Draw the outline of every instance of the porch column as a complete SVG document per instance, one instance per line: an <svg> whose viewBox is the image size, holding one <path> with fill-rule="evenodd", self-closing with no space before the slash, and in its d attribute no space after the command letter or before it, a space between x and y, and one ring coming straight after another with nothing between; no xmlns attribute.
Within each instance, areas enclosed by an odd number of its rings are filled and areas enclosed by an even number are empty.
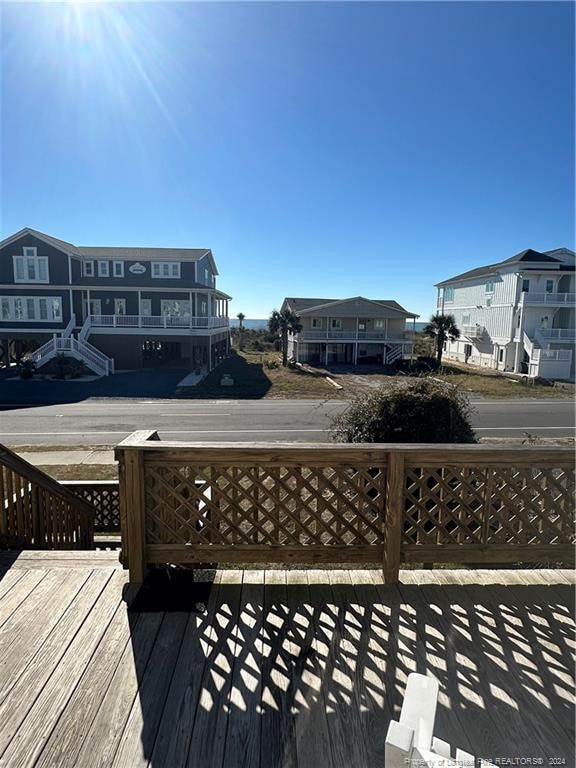
<svg viewBox="0 0 576 768"><path fill-rule="evenodd" d="M212 369L212 340L211 336L209 337L208 338L208 371L209 373Z"/></svg>
<svg viewBox="0 0 576 768"><path fill-rule="evenodd" d="M327 368L328 362L328 341L326 342L325 355L325 365Z"/></svg>
<svg viewBox="0 0 576 768"><path fill-rule="evenodd" d="M521 369L521 363L522 353L524 349L523 334L524 336L524 295L521 293L520 302L520 317L517 332L518 330L518 341L516 344L514 368L514 372L520 373Z"/></svg>
<svg viewBox="0 0 576 768"><path fill-rule="evenodd" d="M354 344L354 366L357 366L358 352L358 344L357 340Z"/></svg>

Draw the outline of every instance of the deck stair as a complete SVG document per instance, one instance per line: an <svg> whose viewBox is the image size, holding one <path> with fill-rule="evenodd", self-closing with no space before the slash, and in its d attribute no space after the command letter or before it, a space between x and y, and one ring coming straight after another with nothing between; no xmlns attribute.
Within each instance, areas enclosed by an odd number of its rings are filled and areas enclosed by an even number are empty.
<svg viewBox="0 0 576 768"><path fill-rule="evenodd" d="M0 445L0 541L10 548L19 547L41 549L83 550L94 548L94 529L95 507L22 458L5 446Z"/></svg>
<svg viewBox="0 0 576 768"><path fill-rule="evenodd" d="M108 357L85 339L86 334L82 335L81 330L76 338L72 332L75 325L75 316L72 315L70 322L60 335L55 334L52 338L35 350L27 354L24 358L33 360L38 368L42 366L60 354L64 354L75 358L85 363L87 367L99 376L106 376L114 373L114 360Z"/></svg>

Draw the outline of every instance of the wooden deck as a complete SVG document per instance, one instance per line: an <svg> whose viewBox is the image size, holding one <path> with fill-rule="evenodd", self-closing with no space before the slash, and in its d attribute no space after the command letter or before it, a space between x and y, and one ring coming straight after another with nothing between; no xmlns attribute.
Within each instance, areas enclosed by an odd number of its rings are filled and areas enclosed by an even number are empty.
<svg viewBox="0 0 576 768"><path fill-rule="evenodd" d="M401 571L400 586L383 586L380 570L328 571L218 571L206 613L128 613L121 595L127 576L116 564L117 553L27 552L13 563L0 554L0 767L109 767L247 766L352 767L383 766L384 741L389 719L398 716L407 675L412 671L435 674L441 687L436 736L485 758L557 758L574 765L574 624L572 574L566 571Z"/></svg>

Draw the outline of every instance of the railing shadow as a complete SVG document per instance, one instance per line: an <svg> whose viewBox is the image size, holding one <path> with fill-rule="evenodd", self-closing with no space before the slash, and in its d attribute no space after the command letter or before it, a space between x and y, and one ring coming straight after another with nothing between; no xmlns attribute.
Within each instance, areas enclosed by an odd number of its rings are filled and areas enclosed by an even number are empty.
<svg viewBox="0 0 576 768"><path fill-rule="evenodd" d="M132 649L138 684L142 756L155 768L186 766L317 766L383 766L385 734L390 720L399 716L407 675L414 671L436 675L441 689L435 735L484 758L523 756L563 759L573 765L573 594L570 586L385 586L371 582L353 584L341 570L337 580L296 578L268 570L264 586L259 572L235 572L223 572L223 582L214 585L206 613L130 613Z"/></svg>

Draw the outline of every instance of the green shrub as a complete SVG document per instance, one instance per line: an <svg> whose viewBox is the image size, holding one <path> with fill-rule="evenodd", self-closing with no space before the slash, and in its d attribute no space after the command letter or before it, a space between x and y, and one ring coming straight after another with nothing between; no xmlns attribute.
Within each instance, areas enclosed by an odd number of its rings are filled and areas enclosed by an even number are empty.
<svg viewBox="0 0 576 768"><path fill-rule="evenodd" d="M34 360L30 358L24 358L19 363L19 374L21 379L32 379L36 370L36 364Z"/></svg>
<svg viewBox="0 0 576 768"><path fill-rule="evenodd" d="M54 375L57 379L76 378L85 375L90 372L84 362L73 357L65 355L64 353L59 353L49 364L48 371Z"/></svg>
<svg viewBox="0 0 576 768"><path fill-rule="evenodd" d="M371 394L354 400L346 411L331 422L331 436L338 442L397 443L475 443L476 439L470 423L470 410L466 397L455 387L424 379L399 382L390 388L378 390Z"/></svg>

